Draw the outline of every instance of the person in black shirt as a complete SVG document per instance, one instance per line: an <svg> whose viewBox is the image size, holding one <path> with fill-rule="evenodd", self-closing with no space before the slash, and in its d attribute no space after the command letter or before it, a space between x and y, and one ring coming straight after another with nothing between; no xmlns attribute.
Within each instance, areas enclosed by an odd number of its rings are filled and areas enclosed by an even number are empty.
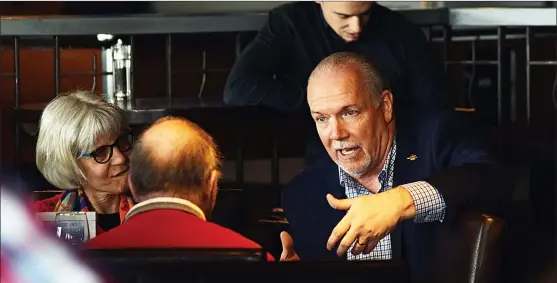
<svg viewBox="0 0 557 283"><path fill-rule="evenodd" d="M245 48L235 64L227 80L224 93L224 102L229 105L241 106L250 105L264 105L280 111L298 111L309 112L306 100L306 86L310 73L322 59L336 52L347 51L359 53L370 59L388 81L395 100L395 105L421 107L434 111L450 107L450 98L445 90L445 80L444 73L434 62L428 51L426 38L419 27L411 23L400 14L374 2L296 2L282 5L269 12L267 21L254 40ZM312 121L308 118L306 122L309 130L307 152L309 159L325 152L317 137Z"/></svg>

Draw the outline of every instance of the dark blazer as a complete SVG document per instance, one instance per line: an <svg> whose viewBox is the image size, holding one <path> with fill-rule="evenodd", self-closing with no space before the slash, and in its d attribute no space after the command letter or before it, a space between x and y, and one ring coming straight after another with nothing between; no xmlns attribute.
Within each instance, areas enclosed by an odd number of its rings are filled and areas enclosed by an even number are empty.
<svg viewBox="0 0 557 283"><path fill-rule="evenodd" d="M476 205L482 208L489 207L494 203L506 201L510 196L510 187L502 169L496 165L494 159L490 156L481 136L464 114L451 111L435 114L404 111L397 116L397 150L395 162L394 187L416 181L427 181L441 193L447 205L444 223L434 223L414 224L412 220L399 223L391 234L393 254L393 260L404 260L409 266L410 275L415 283L425 280L434 264L432 262L440 226L451 222L460 209L467 206ZM339 185L338 166L327 156L323 157L304 170L283 189L282 204L288 220L296 251L302 260L345 260L338 257L335 252L326 250L326 243L333 229L346 213L332 209L326 201L326 194L330 193L339 199L346 198L344 188ZM407 158L414 153L418 158L412 161Z"/></svg>

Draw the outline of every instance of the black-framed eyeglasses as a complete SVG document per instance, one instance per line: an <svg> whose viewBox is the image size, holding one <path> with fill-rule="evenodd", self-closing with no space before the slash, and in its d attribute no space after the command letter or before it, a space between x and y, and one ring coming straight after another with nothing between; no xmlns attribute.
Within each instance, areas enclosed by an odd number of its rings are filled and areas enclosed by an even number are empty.
<svg viewBox="0 0 557 283"><path fill-rule="evenodd" d="M96 162L100 164L106 163L111 159L113 155L113 150L116 146L120 152L125 152L130 150L133 146L134 139L132 132L128 132L121 135L113 144L109 145L104 145L99 147L92 152L88 153L80 153L77 157L93 157Z"/></svg>

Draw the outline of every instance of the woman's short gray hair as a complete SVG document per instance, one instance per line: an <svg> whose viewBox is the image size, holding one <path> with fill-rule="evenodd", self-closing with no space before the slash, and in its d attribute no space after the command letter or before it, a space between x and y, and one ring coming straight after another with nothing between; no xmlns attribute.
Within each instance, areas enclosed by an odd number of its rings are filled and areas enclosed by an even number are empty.
<svg viewBox="0 0 557 283"><path fill-rule="evenodd" d="M116 137L129 126L124 112L119 108L109 103L100 95L85 91L75 91L59 95L47 105L42 114L39 124L39 130L36 148L36 163L39 170L50 183L61 189L72 189L78 187L85 178L84 174L77 163L78 154L95 151L99 137Z"/></svg>

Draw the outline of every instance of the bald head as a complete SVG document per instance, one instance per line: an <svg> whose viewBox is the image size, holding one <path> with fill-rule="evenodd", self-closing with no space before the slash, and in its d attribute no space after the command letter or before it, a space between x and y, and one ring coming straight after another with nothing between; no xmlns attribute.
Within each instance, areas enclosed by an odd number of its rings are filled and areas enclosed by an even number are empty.
<svg viewBox="0 0 557 283"><path fill-rule="evenodd" d="M207 187L212 174L219 167L220 163L218 150L211 136L195 124L183 118L173 117L165 117L157 121L144 132L134 147L131 157L131 182L137 195L142 195L166 193L188 194L195 193L202 193Z"/></svg>
<svg viewBox="0 0 557 283"><path fill-rule="evenodd" d="M164 166L164 164L174 164L179 163L179 160L185 158L194 158L198 157L207 159L208 163L217 156L213 150L214 146L212 139L206 132L195 124L183 118L166 117L160 119L144 132L141 143L144 149L150 153L156 166ZM205 153L203 156L200 155L201 151Z"/></svg>
<svg viewBox="0 0 557 283"><path fill-rule="evenodd" d="M310 92L310 88L316 85L327 87L332 87L341 84L351 84L358 88L363 89L361 93L369 95L374 105L378 106L381 101L381 95L384 90L389 88L388 84L375 67L370 60L359 54L351 52L339 52L331 55L322 60L310 75L308 82L308 100L316 99L315 94L320 92Z"/></svg>

